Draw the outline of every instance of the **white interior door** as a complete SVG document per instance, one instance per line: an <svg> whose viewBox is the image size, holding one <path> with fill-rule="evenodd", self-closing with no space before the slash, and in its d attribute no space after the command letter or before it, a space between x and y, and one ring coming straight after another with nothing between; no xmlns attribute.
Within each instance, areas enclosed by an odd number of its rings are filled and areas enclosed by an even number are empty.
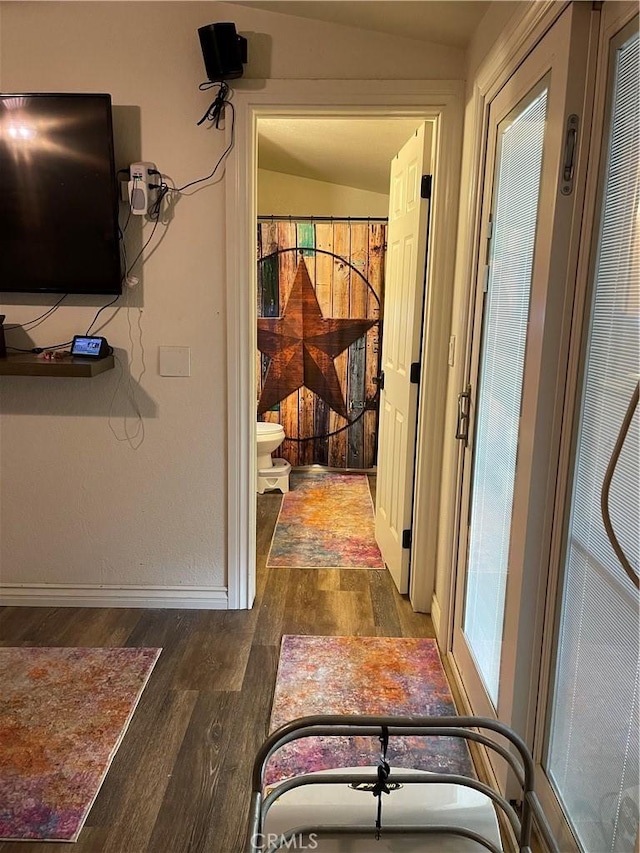
<svg viewBox="0 0 640 853"><path fill-rule="evenodd" d="M592 9L573 3L490 103L480 259L470 375L472 431L465 455L453 647L453 654L472 712L500 719L527 737L529 732L528 708L536 706L532 698L532 647L539 639L540 600L545 587L557 454L557 421L566 373L572 279L569 247L578 221L575 211L578 192L572 182L580 154L581 123ZM505 781L502 767L497 775Z"/></svg>
<svg viewBox="0 0 640 853"><path fill-rule="evenodd" d="M418 389L416 373L419 369L425 284L429 212L430 178L422 178L430 174L431 128L424 122L391 162L390 201L385 278L385 301L382 352L383 385L380 401L378 476L376 499L376 537L386 564L399 591L404 594L409 588L410 537L413 501Z"/></svg>

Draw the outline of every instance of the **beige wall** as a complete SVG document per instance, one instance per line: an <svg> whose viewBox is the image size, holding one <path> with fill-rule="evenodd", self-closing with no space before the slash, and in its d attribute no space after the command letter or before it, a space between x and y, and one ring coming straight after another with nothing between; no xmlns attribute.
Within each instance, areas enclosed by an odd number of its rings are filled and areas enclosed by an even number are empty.
<svg viewBox="0 0 640 853"><path fill-rule="evenodd" d="M499 54L502 42L502 34L509 21L517 15L524 14L529 3L524 0L494 0L481 20L469 44L466 54L467 86L467 92L470 93L476 74L482 64L495 47Z"/></svg>
<svg viewBox="0 0 640 853"><path fill-rule="evenodd" d="M171 223L145 264L143 286L123 299L123 307L103 331L125 365L124 377L116 370L93 379L4 378L2 384L2 418L0 426L1 528L0 578L4 583L215 587L226 584L226 401L236 390L226 388L224 191L221 183L184 196L175 207ZM258 85L250 78L457 78L465 64L462 51L223 4L179 2L8 2L1 5L0 77L4 91L107 91L114 96L118 168L137 158L149 159L178 184L208 173L223 149L222 133L196 125L211 97L197 89L204 77L196 27L217 20L233 20L249 39L248 77L237 88ZM96 299L73 299L32 333L34 346L58 342L84 330L97 308ZM170 378L158 375L158 346L191 346L192 377ZM25 297L6 299L7 322L20 322L36 316L54 301ZM131 432L136 426L131 393L144 417L144 441L136 451L124 440L124 417ZM140 240L138 220L130 228L131 237Z"/></svg>
<svg viewBox="0 0 640 853"><path fill-rule="evenodd" d="M389 200L388 195L368 191L356 188L263 169L258 169L258 214L262 216L274 215L295 216L362 217L387 217Z"/></svg>

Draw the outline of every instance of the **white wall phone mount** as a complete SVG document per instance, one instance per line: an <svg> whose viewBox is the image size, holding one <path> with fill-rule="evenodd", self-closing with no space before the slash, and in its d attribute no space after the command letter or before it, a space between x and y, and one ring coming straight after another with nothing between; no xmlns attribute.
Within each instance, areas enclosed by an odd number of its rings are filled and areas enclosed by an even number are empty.
<svg viewBox="0 0 640 853"><path fill-rule="evenodd" d="M137 215L146 215L150 205L156 200L157 190L150 187L159 183L160 177L157 173L156 164L146 161L142 161L130 164L130 179L128 183L128 191L131 213Z"/></svg>

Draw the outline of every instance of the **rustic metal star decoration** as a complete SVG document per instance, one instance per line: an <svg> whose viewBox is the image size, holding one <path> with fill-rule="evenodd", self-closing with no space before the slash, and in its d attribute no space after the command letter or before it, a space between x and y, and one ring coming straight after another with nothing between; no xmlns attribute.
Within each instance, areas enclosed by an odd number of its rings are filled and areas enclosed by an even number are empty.
<svg viewBox="0 0 640 853"><path fill-rule="evenodd" d="M333 360L378 321L374 319L338 319L324 318L304 260L300 259L293 286L281 318L258 318L258 349L271 358L258 407L258 414L262 414L303 386L316 394L342 417L348 418L346 405Z"/></svg>

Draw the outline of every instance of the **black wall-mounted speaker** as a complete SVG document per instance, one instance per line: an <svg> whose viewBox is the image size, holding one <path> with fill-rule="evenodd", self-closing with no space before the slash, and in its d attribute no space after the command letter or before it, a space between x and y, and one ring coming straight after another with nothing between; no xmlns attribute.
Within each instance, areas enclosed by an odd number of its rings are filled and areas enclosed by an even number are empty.
<svg viewBox="0 0 640 853"><path fill-rule="evenodd" d="M242 77L243 73L243 63L247 63L247 39L237 34L234 23L214 23L199 28L198 32L207 76L210 81L214 82Z"/></svg>

